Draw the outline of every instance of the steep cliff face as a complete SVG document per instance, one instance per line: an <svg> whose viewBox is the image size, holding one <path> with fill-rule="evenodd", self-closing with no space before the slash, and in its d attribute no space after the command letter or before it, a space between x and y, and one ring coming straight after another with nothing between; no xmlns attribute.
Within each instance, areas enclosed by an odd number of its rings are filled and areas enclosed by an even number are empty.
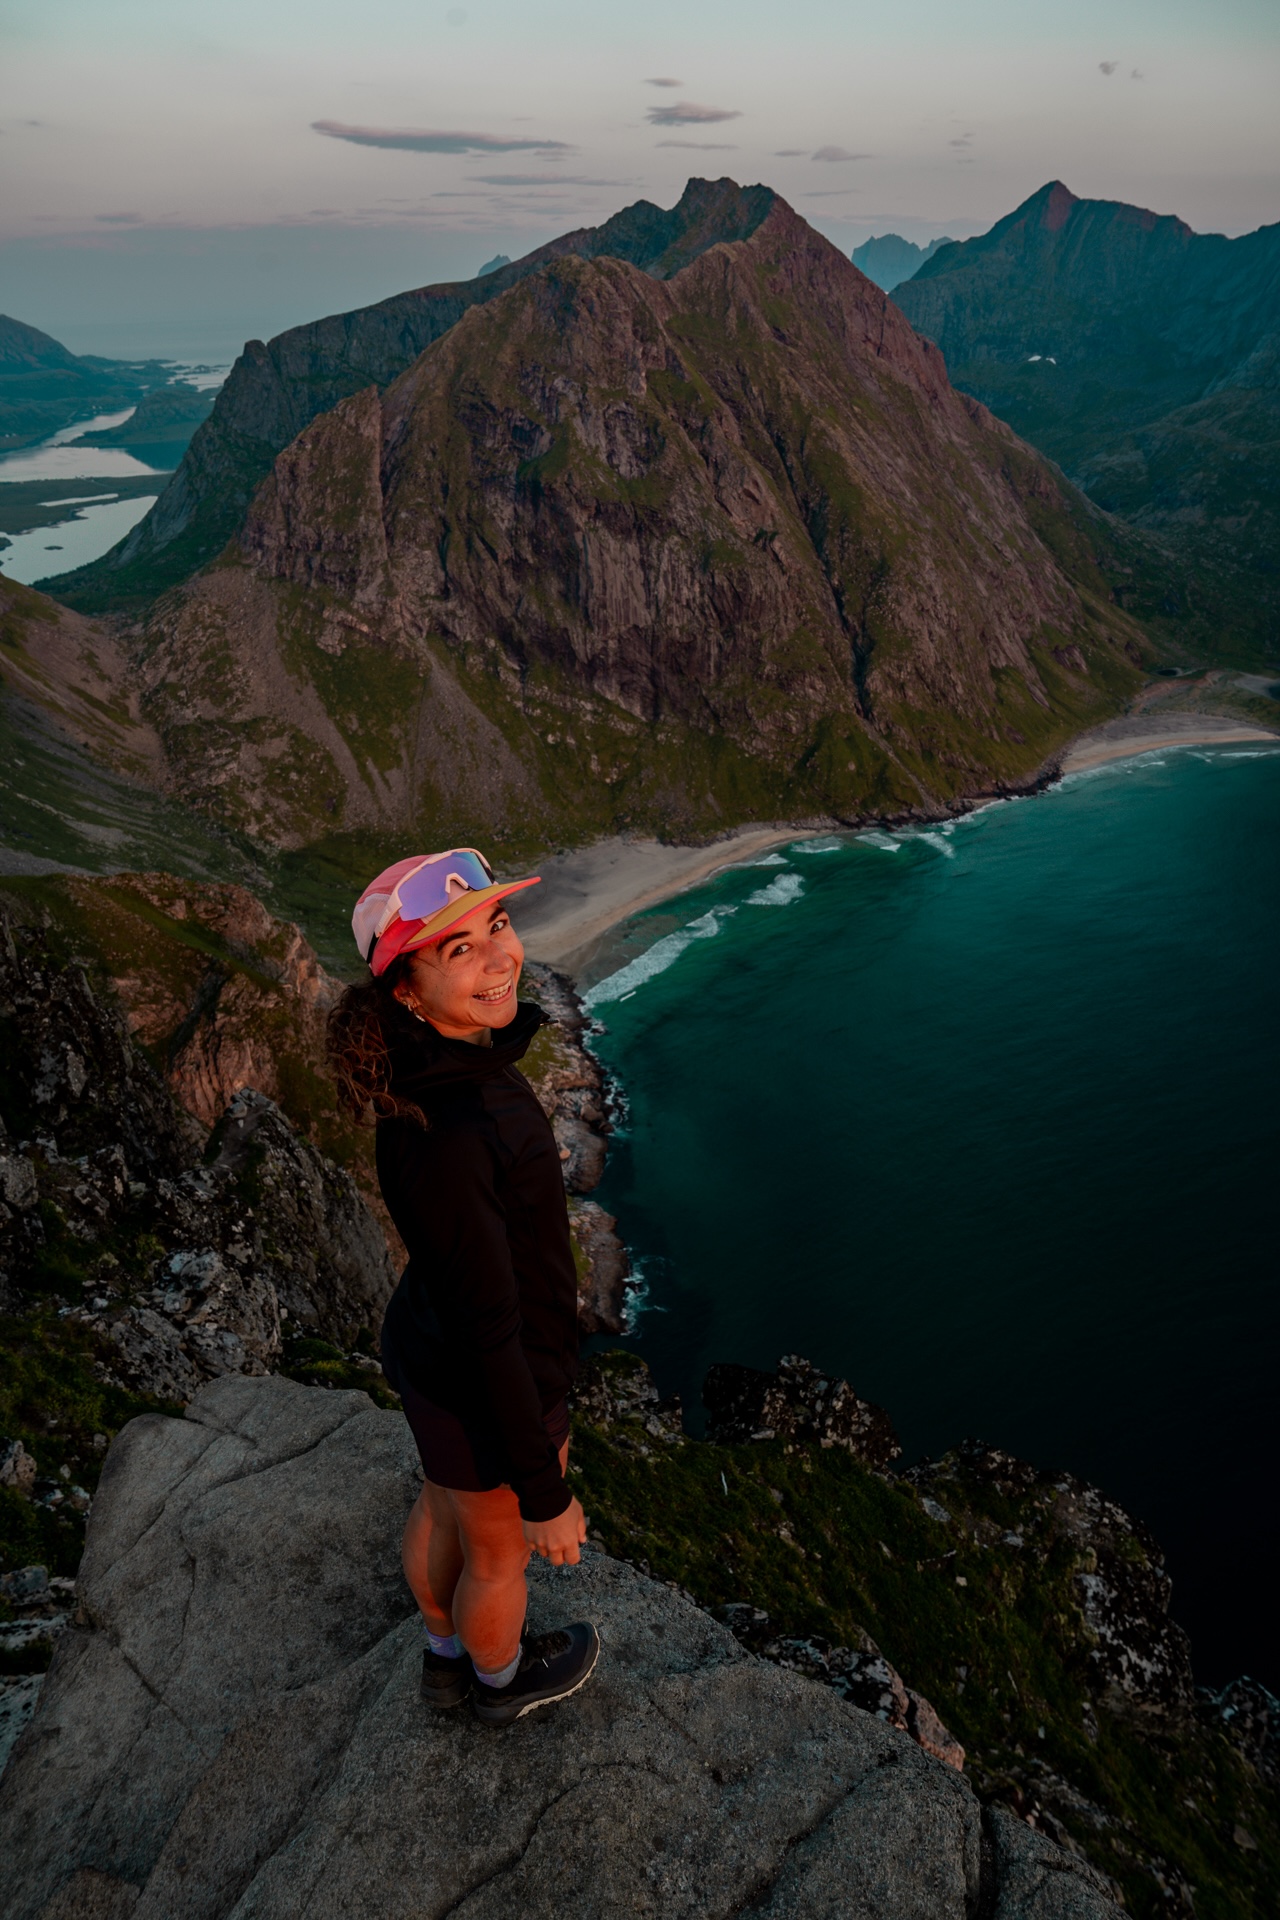
<svg viewBox="0 0 1280 1920"><path fill-rule="evenodd" d="M251 507L234 557L158 608L146 646L150 707L186 792L207 794L258 835L296 845L322 829L469 821L496 836L647 822L677 831L800 812L847 819L930 807L1028 775L1071 730L1104 713L1134 685L1142 635L1110 598L1107 528L1004 428L950 387L940 358L843 256L777 199L748 239L712 246L665 281L615 258L558 257L464 318L381 396L370 386L315 421L282 453Z"/></svg>
<svg viewBox="0 0 1280 1920"><path fill-rule="evenodd" d="M767 187L739 188L732 182L693 180L676 207L667 211L641 200L597 228L573 231L509 265L471 281L420 288L359 310L291 329L268 342L250 341L235 364L207 422L199 429L170 483L147 517L106 558L57 581L53 590L76 605L95 609L152 597L215 556L237 529L255 489L280 451L317 415L370 384L384 388L474 305L487 303L547 262L563 255L622 258L661 278L673 273L713 243L747 237L768 211L775 197Z"/></svg>
<svg viewBox="0 0 1280 1920"><path fill-rule="evenodd" d="M1121 203L1080 199L1054 181L981 237L942 248L893 297L912 323L943 349L952 378L1061 463L1073 480L1101 505L1187 548L1217 588L1212 619L1263 646L1277 644L1275 573L1280 554L1280 524L1274 506L1280 461L1280 223L1237 238L1195 233L1182 221Z"/></svg>

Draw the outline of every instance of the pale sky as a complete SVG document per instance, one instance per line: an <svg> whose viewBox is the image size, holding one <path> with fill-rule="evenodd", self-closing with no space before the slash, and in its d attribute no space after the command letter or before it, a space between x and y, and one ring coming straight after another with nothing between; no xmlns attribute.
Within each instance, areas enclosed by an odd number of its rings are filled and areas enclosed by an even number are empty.
<svg viewBox="0 0 1280 1920"><path fill-rule="evenodd" d="M16 311L24 294L75 307L75 286L113 288L103 314L122 323L120 262L219 258L224 279L239 259L276 257L271 315L326 298L323 259L334 262L333 305L346 302L365 271L369 300L404 285L472 272L494 251L515 254L643 196L670 206L692 172L769 183L846 249L876 231L977 233L1054 176L1082 195L1127 200L1184 217L1197 229L1238 233L1280 218L1280 11L1275 0L973 0L648 0L640 7L567 0L0 0L0 310ZM232 296L211 269L191 269L192 301ZM138 269L139 306L165 292L162 268ZM257 298L237 291L247 321Z"/></svg>

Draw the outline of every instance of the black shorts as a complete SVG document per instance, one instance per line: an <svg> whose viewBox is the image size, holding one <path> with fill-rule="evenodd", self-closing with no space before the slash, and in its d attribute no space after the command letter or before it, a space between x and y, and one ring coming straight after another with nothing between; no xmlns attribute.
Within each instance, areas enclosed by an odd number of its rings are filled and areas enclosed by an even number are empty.
<svg viewBox="0 0 1280 1920"><path fill-rule="evenodd" d="M418 1393L406 1380L398 1384L404 1412L414 1437L426 1478L442 1488L460 1491L490 1491L509 1483L510 1468L500 1436L491 1428L468 1421ZM570 1418L566 1399L543 1415L544 1428L558 1453L570 1436Z"/></svg>

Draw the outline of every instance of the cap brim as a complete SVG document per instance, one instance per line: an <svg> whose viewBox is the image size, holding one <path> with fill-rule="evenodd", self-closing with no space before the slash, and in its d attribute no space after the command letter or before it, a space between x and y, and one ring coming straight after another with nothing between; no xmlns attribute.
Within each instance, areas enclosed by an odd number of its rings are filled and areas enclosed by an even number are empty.
<svg viewBox="0 0 1280 1920"><path fill-rule="evenodd" d="M467 920L478 910L540 882L541 876L533 876L522 880L506 883L496 883L487 888L471 890L423 922L418 930L404 944L402 952L439 939Z"/></svg>

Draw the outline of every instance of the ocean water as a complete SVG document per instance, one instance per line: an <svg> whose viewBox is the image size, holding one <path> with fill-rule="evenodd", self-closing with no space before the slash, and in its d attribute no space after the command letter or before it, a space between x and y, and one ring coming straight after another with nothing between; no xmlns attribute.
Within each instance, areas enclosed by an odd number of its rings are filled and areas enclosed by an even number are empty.
<svg viewBox="0 0 1280 1920"><path fill-rule="evenodd" d="M156 469L123 449L83 446L80 436L124 424L136 409L129 407L117 412L95 415L61 429L39 445L0 456L0 489L11 483L125 478L131 480L154 473L157 480L156 492L120 498L104 491L87 500L68 499L69 517L53 525L14 533L6 529L4 495L0 491L0 532L8 536L0 551L0 572L27 585L86 565L111 549L150 509L169 476L169 469ZM194 366L173 362L173 379L203 391L223 384L228 367Z"/></svg>
<svg viewBox="0 0 1280 1920"><path fill-rule="evenodd" d="M1064 1466L1100 1485L1151 1525L1169 1555L1176 1615L1191 1632L1198 1677L1215 1684L1246 1671L1280 1689L1280 1531L1277 1361L1280 1356L1280 750L1200 747L1144 756L1073 777L1043 796L994 806L949 827L803 841L631 922L610 974L590 987L599 1054L620 1080L626 1107L600 1200L615 1214L641 1270L631 1344L697 1416L702 1375L716 1359L772 1367L782 1353L800 1352L890 1410L910 1460L976 1433L1044 1466Z"/></svg>

